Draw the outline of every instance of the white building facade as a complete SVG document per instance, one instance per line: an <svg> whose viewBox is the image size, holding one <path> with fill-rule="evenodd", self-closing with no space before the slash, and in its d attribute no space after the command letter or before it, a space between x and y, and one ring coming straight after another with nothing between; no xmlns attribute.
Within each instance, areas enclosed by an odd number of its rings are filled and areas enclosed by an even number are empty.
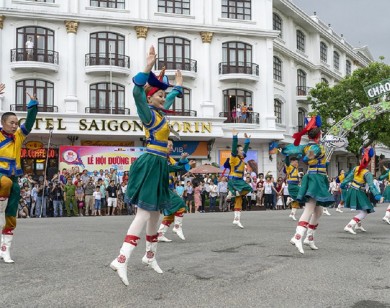
<svg viewBox="0 0 390 308"><path fill-rule="evenodd" d="M310 17L288 0L197 0L63 0L32 1L28 0L0 0L0 82L6 83L6 92L0 99L0 112L15 111L21 119L25 115L27 100L25 92L36 92L41 104L36 126L28 140L47 143L49 128L53 127L53 147L70 144L81 145L117 145L142 146L145 139L132 96L132 77L144 67L148 47L154 45L158 54L156 73L164 66L173 84L175 70L180 68L184 77L184 98L176 101L173 107L174 113L168 116L173 127L181 136L180 148L198 148L195 157L201 161L221 163L230 151L232 128L238 129L240 138L246 133L251 136L251 157L258 162L259 172L271 171L275 174L280 171L281 157L269 156L269 143L276 140L287 143L292 141L291 136L303 123L303 118L310 110L307 99L309 88L322 81L334 84L358 67L366 66L372 59L368 49L355 49L315 16ZM338 153L331 163L332 174L356 162L345 153ZM245 103L246 117L238 117L236 108ZM26 161L33 170L34 160Z"/></svg>

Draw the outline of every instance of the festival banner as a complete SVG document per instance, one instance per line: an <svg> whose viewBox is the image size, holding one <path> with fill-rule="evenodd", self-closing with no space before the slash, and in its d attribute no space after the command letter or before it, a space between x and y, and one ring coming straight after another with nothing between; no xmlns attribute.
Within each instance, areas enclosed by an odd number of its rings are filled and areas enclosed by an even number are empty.
<svg viewBox="0 0 390 308"><path fill-rule="evenodd" d="M189 158L191 159L200 158L207 158L208 154L207 146L207 142L205 141L174 141L173 144L174 148L172 153L171 156L174 157L180 157L183 152L185 152L189 154Z"/></svg>
<svg viewBox="0 0 390 308"><path fill-rule="evenodd" d="M117 170L119 176L121 176L124 171L128 171L131 165L140 155L144 153L145 148L141 147L109 147L87 146L60 146L59 150L60 152L59 165L60 171L64 168L68 169L72 169L76 168L80 171L86 169L90 174L95 170L99 171L101 169L106 170L113 168Z"/></svg>

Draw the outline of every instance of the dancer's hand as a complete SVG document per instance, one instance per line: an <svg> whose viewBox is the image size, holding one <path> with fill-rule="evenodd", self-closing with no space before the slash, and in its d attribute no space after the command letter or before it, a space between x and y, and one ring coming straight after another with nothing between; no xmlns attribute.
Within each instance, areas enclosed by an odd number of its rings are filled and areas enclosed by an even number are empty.
<svg viewBox="0 0 390 308"><path fill-rule="evenodd" d="M184 159L189 156L189 154L185 152L184 151L181 155L181 159Z"/></svg>
<svg viewBox="0 0 390 308"><path fill-rule="evenodd" d="M0 83L0 95L4 93L5 85L6 84Z"/></svg>
<svg viewBox="0 0 390 308"><path fill-rule="evenodd" d="M183 84L183 79L182 74L180 70L177 70L175 73L175 85L180 86L184 85Z"/></svg>
<svg viewBox="0 0 390 308"><path fill-rule="evenodd" d="M238 131L237 130L233 128L232 131L233 136L237 136L238 135Z"/></svg>
<svg viewBox="0 0 390 308"><path fill-rule="evenodd" d="M251 137L251 135L247 135L247 133L244 133L244 136L246 139L250 139Z"/></svg>
<svg viewBox="0 0 390 308"><path fill-rule="evenodd" d="M33 100L38 101L37 96L37 94L35 93L32 95L31 95L27 92L25 93L29 96L30 100Z"/></svg>
<svg viewBox="0 0 390 308"><path fill-rule="evenodd" d="M157 57L154 46L152 45L150 48L146 58L146 62L145 73L149 73L152 69L155 64Z"/></svg>

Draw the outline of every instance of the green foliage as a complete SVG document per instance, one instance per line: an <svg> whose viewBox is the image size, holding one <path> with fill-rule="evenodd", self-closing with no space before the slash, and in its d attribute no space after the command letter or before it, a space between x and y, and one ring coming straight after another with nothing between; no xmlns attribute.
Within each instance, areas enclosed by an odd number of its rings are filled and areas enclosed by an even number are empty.
<svg viewBox="0 0 390 308"><path fill-rule="evenodd" d="M313 110L323 118L323 128L324 132L328 131L332 125L336 123L348 115L352 113L353 116L351 120L343 123L343 128L347 129L352 127L355 122L362 117L366 117L367 121L361 124L353 131L349 133L347 137L349 142L348 150L358 155L359 149L363 143L367 145L373 142L379 142L390 147L390 120L389 113L384 113L374 117L375 110L372 108L360 109L379 103L378 99L369 102L363 87L374 84L382 80L390 78L390 66L382 62L373 62L367 67L358 69L348 76L332 87L325 83L319 83L311 90L309 99ZM382 105L386 109L390 108L390 103L387 102ZM335 135L339 132L335 129L330 132ZM326 119L332 119L331 124Z"/></svg>

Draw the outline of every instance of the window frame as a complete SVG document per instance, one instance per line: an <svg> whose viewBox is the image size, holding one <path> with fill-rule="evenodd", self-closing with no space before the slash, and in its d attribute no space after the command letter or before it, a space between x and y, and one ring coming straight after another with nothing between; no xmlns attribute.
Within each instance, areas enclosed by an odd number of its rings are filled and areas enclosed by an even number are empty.
<svg viewBox="0 0 390 308"><path fill-rule="evenodd" d="M174 70L179 69L181 70L192 71L191 50L191 41L185 38L173 36L166 36L158 39L158 53L161 57L158 58L157 69L161 70L163 65L169 70L173 69ZM177 53L179 49L182 55L180 58ZM171 52L172 52L172 56L169 56ZM177 61L177 59L181 59L181 61ZM174 40L170 43L169 40ZM163 58L163 60L160 59Z"/></svg>
<svg viewBox="0 0 390 308"><path fill-rule="evenodd" d="M253 72L252 65L253 67L253 46L249 44L244 42L234 41L231 41L222 43L222 58L223 68L222 70L224 74L226 70L228 73L239 73L252 74ZM243 61L239 61L240 58L243 58Z"/></svg>
<svg viewBox="0 0 390 308"><path fill-rule="evenodd" d="M307 74L304 70L300 69L298 69L297 72L297 91L298 95L307 95Z"/></svg>
<svg viewBox="0 0 390 308"><path fill-rule="evenodd" d="M26 92L31 94L36 93L40 102L39 109L44 112L54 108L54 83L43 79L24 79L16 81L15 86L15 92L16 110L18 110L21 106L24 111L28 110L27 109L27 105L29 101L27 97ZM36 85L40 82L44 82L45 86ZM25 85L29 82L33 82L33 85ZM48 93L50 89L52 93ZM21 88L23 90L17 90Z"/></svg>
<svg viewBox="0 0 390 308"><path fill-rule="evenodd" d="M233 1L229 0L222 0L221 3L221 14L222 18L226 18L240 20L252 20L252 0L237 0ZM249 8L245 6L249 3ZM249 10L249 13L247 13L247 10ZM241 10L241 13L237 12ZM238 17L243 17L241 18Z"/></svg>
<svg viewBox="0 0 390 308"><path fill-rule="evenodd" d="M282 112L282 105L283 103L278 99L274 99L274 109L275 121L277 124L281 124L283 123Z"/></svg>
<svg viewBox="0 0 390 308"><path fill-rule="evenodd" d="M126 102L126 88L124 85L117 83L112 83L113 86L112 95L113 106L111 106L110 101L110 97L111 91L110 86L110 82L98 82L90 84L89 91L89 107L92 113L111 114L111 109L116 111L112 113L117 115L119 110L125 110ZM105 93L105 98L106 102L104 107L99 107L101 106L99 96L101 92ZM121 92L123 95L123 105L119 105L119 96ZM95 106L93 106L93 98L92 91L96 92L95 93ZM99 89L99 85L105 85L105 89ZM93 112L92 110L97 110L97 112ZM97 89L93 89L94 86ZM106 112L100 112L104 110Z"/></svg>
<svg viewBox="0 0 390 308"><path fill-rule="evenodd" d="M351 61L347 59L345 63L346 63L346 76L350 76L352 73L352 63Z"/></svg>
<svg viewBox="0 0 390 308"><path fill-rule="evenodd" d="M227 113L231 114L233 107L237 107L237 103L245 102L247 106L252 105L252 109L254 105L253 102L253 92L245 89L239 88L230 88L222 91L224 112L229 112ZM229 100L233 97L234 97L236 98L234 104Z"/></svg>
<svg viewBox="0 0 390 308"><path fill-rule="evenodd" d="M184 15L190 15L191 0L158 0L157 5L157 11L163 13L168 13ZM188 8L183 7L188 4ZM172 6L168 6L171 2ZM171 7L171 11L169 10Z"/></svg>
<svg viewBox="0 0 390 308"><path fill-rule="evenodd" d="M279 57L275 56L273 58L273 76L274 80L281 82L283 82L283 76L282 71L283 67L282 65L282 61Z"/></svg>
<svg viewBox="0 0 390 308"><path fill-rule="evenodd" d="M305 40L306 36L305 36L304 32L298 29L297 28L296 35L296 46L297 50L302 51L300 52L305 52Z"/></svg>
<svg viewBox="0 0 390 308"><path fill-rule="evenodd" d="M340 54L336 51L334 51L333 54L333 63L334 69L339 70L340 70Z"/></svg>
<svg viewBox="0 0 390 308"><path fill-rule="evenodd" d="M280 16L280 15L274 12L273 13L273 21L272 19L273 25L273 30L280 31L280 32L278 36L280 38L284 37L283 36L283 20Z"/></svg>
<svg viewBox="0 0 390 308"><path fill-rule="evenodd" d="M320 43L320 58L321 62L327 63L328 57L328 47L326 43L322 41Z"/></svg>
<svg viewBox="0 0 390 308"><path fill-rule="evenodd" d="M301 131L305 126L305 120L307 112L307 110L301 107L299 107L298 110L298 131Z"/></svg>
<svg viewBox="0 0 390 308"><path fill-rule="evenodd" d="M121 9L125 9L126 7L126 1L124 0L90 0L90 6L93 7L106 8ZM106 2L106 6L102 6L101 4ZM116 6L109 6L109 4L113 4ZM94 5L95 2L98 5ZM122 7L119 7L120 6Z"/></svg>

